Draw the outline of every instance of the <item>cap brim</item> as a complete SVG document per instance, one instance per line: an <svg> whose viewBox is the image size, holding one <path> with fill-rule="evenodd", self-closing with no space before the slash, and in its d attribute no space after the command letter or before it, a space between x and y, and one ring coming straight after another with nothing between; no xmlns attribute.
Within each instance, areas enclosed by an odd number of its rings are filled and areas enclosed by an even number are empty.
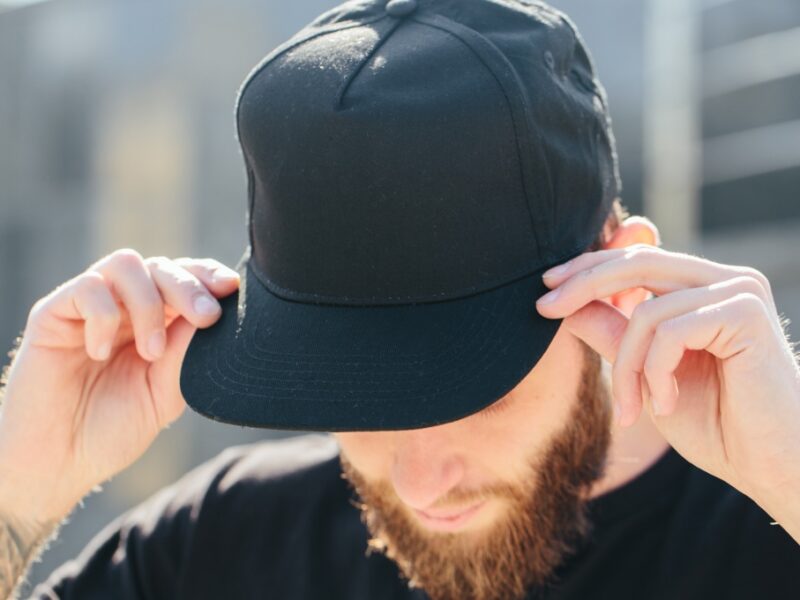
<svg viewBox="0 0 800 600"><path fill-rule="evenodd" d="M542 270L496 288L459 299L428 303L373 307L311 304L286 300L270 292L251 271L247 250L235 267L241 277L239 290L221 300L222 316L210 327L196 330L189 346L180 373L180 389L190 408L214 420L251 427L317 431L351 431L413 429L453 421L480 410L508 393L530 372L554 338L562 319L547 319L537 313L534 302L548 289L540 278Z"/></svg>

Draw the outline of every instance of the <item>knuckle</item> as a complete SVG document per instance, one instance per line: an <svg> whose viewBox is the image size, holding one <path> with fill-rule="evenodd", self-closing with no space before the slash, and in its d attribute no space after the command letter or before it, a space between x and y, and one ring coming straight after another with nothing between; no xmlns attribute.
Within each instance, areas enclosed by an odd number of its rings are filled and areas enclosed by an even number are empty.
<svg viewBox="0 0 800 600"><path fill-rule="evenodd" d="M208 296L210 291L198 280L190 275L187 277L182 277L177 280L175 284L177 290L180 295L188 298L196 296Z"/></svg>
<svg viewBox="0 0 800 600"><path fill-rule="evenodd" d="M163 312L163 302L158 294L152 295L148 294L147 297L143 298L138 306L139 310L143 311L149 314L154 313Z"/></svg>
<svg viewBox="0 0 800 600"><path fill-rule="evenodd" d="M766 299L766 292L760 281L748 274L749 275L741 275L732 279L732 286L737 289L741 293L748 293L756 296L762 299Z"/></svg>
<svg viewBox="0 0 800 600"><path fill-rule="evenodd" d="M649 355L644 363L643 368L643 373L649 382L655 381L657 377L657 365L654 364L652 359Z"/></svg>
<svg viewBox="0 0 800 600"><path fill-rule="evenodd" d="M86 271L78 276L74 281L74 288L77 293L90 293L105 285L105 280L101 274L95 271Z"/></svg>
<svg viewBox="0 0 800 600"><path fill-rule="evenodd" d="M771 286L769 281L767 277L760 271L752 267L742 267L741 272L743 274L750 277L755 280L760 284L764 291L771 295Z"/></svg>
<svg viewBox="0 0 800 600"><path fill-rule="evenodd" d="M46 306L48 299L47 295L38 299L31 307L28 313L27 321L28 325L37 321L41 318L42 313L46 310Z"/></svg>
<svg viewBox="0 0 800 600"><path fill-rule="evenodd" d="M190 271L184 266L173 263L173 268L168 269L168 276L166 279L170 287L175 288L181 293L192 293L200 289L204 290L205 288L199 279Z"/></svg>
<svg viewBox="0 0 800 600"><path fill-rule="evenodd" d="M186 256L182 256L174 259L173 262L178 265L182 267L184 267L193 263L195 261L190 257Z"/></svg>
<svg viewBox="0 0 800 600"><path fill-rule="evenodd" d="M152 322L162 322L164 314L164 304L160 294L154 288L145 291L145 292L129 298L124 307L134 324L134 325L145 326Z"/></svg>
<svg viewBox="0 0 800 600"><path fill-rule="evenodd" d="M131 267L143 265L144 260L141 254L133 248L120 248L111 253L110 260L121 267Z"/></svg>
<svg viewBox="0 0 800 600"><path fill-rule="evenodd" d="M100 325L109 327L116 326L121 320L121 314L119 308L115 306L108 306L110 307L105 307L95 312L92 316Z"/></svg>
<svg viewBox="0 0 800 600"><path fill-rule="evenodd" d="M641 302L635 306L631 313L630 321L630 325L639 328L644 325L649 325L652 321L654 316L653 312L655 309L653 304L654 300Z"/></svg>
<svg viewBox="0 0 800 600"><path fill-rule="evenodd" d="M217 270L220 269L225 270L229 270L232 268L220 261L212 258L207 259L209 267L213 270Z"/></svg>
<svg viewBox="0 0 800 600"><path fill-rule="evenodd" d="M644 243L636 243L627 247L626 251L623 257L626 260L632 260L636 259L639 260L650 257L654 254L654 247Z"/></svg>
<svg viewBox="0 0 800 600"><path fill-rule="evenodd" d="M573 289L576 284L580 289L585 290L592 295L596 295L598 292L598 286L597 281L594 280L595 271L595 267L589 267L576 275L577 284L573 282L569 282L565 284L565 287L569 286L569 289Z"/></svg>
<svg viewBox="0 0 800 600"><path fill-rule="evenodd" d="M590 267L586 269L581 271L577 275L577 279L581 280L582 282L591 280L592 277L595 271L595 267Z"/></svg>
<svg viewBox="0 0 800 600"><path fill-rule="evenodd" d="M746 316L756 316L767 315L766 307L761 297L751 292L741 292L734 297L737 308Z"/></svg>
<svg viewBox="0 0 800 600"><path fill-rule="evenodd" d="M212 269L216 268L219 264L215 259L208 257L201 258L197 258L193 259L193 262L208 269Z"/></svg>
<svg viewBox="0 0 800 600"><path fill-rule="evenodd" d="M666 319L660 322L655 326L654 335L660 338L664 338L668 339L675 335L678 329L680 323L678 319L674 318Z"/></svg>
<svg viewBox="0 0 800 600"><path fill-rule="evenodd" d="M208 270L212 270L216 267L214 259L208 258L200 258L183 256L174 260L179 266L186 268L189 267L200 267Z"/></svg>
<svg viewBox="0 0 800 600"><path fill-rule="evenodd" d="M165 256L161 255L151 256L145 259L144 260L144 264L149 267L161 267L166 264L171 262L169 258Z"/></svg>

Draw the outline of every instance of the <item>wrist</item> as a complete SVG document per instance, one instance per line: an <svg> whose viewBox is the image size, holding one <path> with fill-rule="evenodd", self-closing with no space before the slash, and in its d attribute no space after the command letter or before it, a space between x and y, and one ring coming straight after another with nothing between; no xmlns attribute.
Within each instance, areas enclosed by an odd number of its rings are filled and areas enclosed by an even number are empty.
<svg viewBox="0 0 800 600"><path fill-rule="evenodd" d="M0 510L0 598L17 598L17 593L26 573L34 560L43 552L50 540L56 536L59 528L59 522L30 520L17 514L8 514Z"/></svg>
<svg viewBox="0 0 800 600"><path fill-rule="evenodd" d="M0 509L0 536L4 533L8 536L11 532L19 548L24 549L28 549L30 553L34 553L55 533L59 526L60 521L41 521L14 514L10 514ZM22 556L22 558L27 560L28 556Z"/></svg>
<svg viewBox="0 0 800 600"><path fill-rule="evenodd" d="M0 465L0 514L26 524L31 527L45 527L50 523L58 523L66 517L83 496L64 489L64 478L43 479L7 466Z"/></svg>

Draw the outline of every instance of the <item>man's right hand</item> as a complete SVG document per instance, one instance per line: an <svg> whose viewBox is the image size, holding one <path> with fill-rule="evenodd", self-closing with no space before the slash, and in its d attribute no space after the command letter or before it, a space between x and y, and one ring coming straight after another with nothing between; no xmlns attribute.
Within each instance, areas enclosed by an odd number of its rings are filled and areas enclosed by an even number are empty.
<svg viewBox="0 0 800 600"><path fill-rule="evenodd" d="M66 516L75 504L94 487L128 466L148 448L160 430L176 419L186 407L178 385L182 360L196 328L208 327L221 316L217 299L233 293L239 285L238 273L215 260L183 258L172 260L162 257L143 258L136 250L123 249L110 253L36 302L30 311L19 348L9 367L0 421L0 509L7 514L43 521L56 521Z"/></svg>

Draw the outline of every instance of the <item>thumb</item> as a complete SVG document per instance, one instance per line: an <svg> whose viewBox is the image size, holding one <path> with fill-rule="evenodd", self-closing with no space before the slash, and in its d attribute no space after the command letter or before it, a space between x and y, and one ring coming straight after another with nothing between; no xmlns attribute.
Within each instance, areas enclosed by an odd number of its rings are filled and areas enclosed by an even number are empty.
<svg viewBox="0 0 800 600"><path fill-rule="evenodd" d="M621 340L626 330L629 319L624 313L610 303L600 300L594 300L563 319L563 325L571 333L582 340L611 364L615 362Z"/></svg>
<svg viewBox="0 0 800 600"><path fill-rule="evenodd" d="M177 419L184 411L186 404L180 389L180 374L181 366L190 342L197 328L180 315L167 328L167 344L162 358L150 365L153 391L157 405L160 427L165 427Z"/></svg>

